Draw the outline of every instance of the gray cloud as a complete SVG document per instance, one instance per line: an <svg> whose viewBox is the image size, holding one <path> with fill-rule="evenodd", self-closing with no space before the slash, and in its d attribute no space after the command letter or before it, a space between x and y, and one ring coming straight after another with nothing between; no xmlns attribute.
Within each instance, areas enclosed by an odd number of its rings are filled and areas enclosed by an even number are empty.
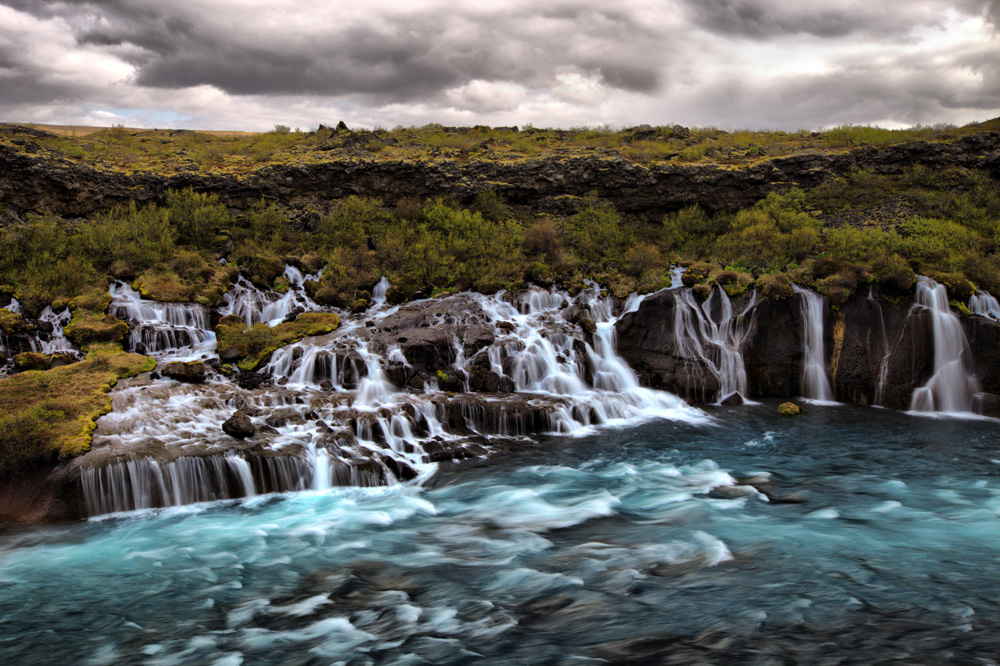
<svg viewBox="0 0 1000 666"><path fill-rule="evenodd" d="M274 25L267 40L247 40L230 24L215 24L186 14L184 3L66 2L13 0L9 5L39 17L61 17L71 25L78 45L98 47L137 46L124 59L137 68L135 82L141 86L177 88L208 84L232 94L370 95L384 102L432 98L445 90L476 80L514 80L529 87L551 85L557 72L577 70L599 77L609 88L652 93L661 83L663 75L658 58L642 58L666 47L656 41L656 32L628 13L596 11L585 2L566 2L536 11L486 14L456 10L443 15L440 8L412 9L405 15L381 15L375 21L346 23L331 15L320 36L301 39L292 20L287 27ZM532 29L531 23L545 24L545 33Z"/></svg>
<svg viewBox="0 0 1000 666"><path fill-rule="evenodd" d="M834 39L856 34L866 34L882 37L904 37L909 30L918 25L939 25L944 15L944 10L950 6L966 14L996 18L1000 17L1000 0L960 0L950 3L933 0L890 0L886 2L872 2L865 0L826 0L822 2L788 2L781 0L682 0L691 19L699 26L713 33L762 39L789 34L806 34L825 39Z"/></svg>
<svg viewBox="0 0 1000 666"><path fill-rule="evenodd" d="M275 122L305 126L341 117L386 125L429 122L559 125L679 122L740 127L812 128L842 122L929 122L1000 114L1000 38L1000 0L828 0L822 3L795 3L777 0L621 0L609 9L596 0L494 0L490 3L416 0L406 3L378 0L334 6L291 0L250 11L236 0L197 3L192 0L0 0L0 115L21 120L44 114L87 119L103 109L133 110L137 118L155 118L158 111L191 118L192 125L266 128ZM980 17L993 23L986 31L974 20L955 28L955 18Z"/></svg>

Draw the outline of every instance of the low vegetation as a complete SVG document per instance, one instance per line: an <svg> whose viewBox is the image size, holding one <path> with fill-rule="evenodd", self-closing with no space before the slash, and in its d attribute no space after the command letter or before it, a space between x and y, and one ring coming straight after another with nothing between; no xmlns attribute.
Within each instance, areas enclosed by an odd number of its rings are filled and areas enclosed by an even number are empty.
<svg viewBox="0 0 1000 666"><path fill-rule="evenodd" d="M950 125L921 126L893 130L863 125L844 125L820 132L728 130L713 127L689 128L675 125L631 127L622 129L581 127L566 130L525 127L446 127L436 124L419 127L349 131L345 125L337 128L322 126L307 132L278 125L273 131L261 133L199 132L172 130L131 130L115 127L89 133L47 134L32 139L27 147L34 153L85 163L103 170L168 173L196 170L244 175L275 162L306 164L336 159L397 160L498 160L511 161L551 157L560 158L591 155L624 158L644 165L665 162L737 164L810 151L838 151L868 145L881 147L916 140L947 142L976 131L996 128L997 120L958 127ZM13 140L0 134L0 143Z"/></svg>
<svg viewBox="0 0 1000 666"><path fill-rule="evenodd" d="M0 477L9 478L39 463L82 454L89 449L96 418L111 410L111 400L107 393L119 379L150 370L155 366L155 360L140 355L123 353L119 345L105 343L92 345L84 361L44 371L26 371L0 381Z"/></svg>

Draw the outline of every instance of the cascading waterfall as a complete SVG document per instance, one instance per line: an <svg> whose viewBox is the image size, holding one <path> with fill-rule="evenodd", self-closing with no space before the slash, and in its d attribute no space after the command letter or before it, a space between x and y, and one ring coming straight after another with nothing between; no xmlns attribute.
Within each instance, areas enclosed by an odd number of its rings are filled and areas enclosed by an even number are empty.
<svg viewBox="0 0 1000 666"><path fill-rule="evenodd" d="M288 279L290 286L284 294L262 291L241 276L224 296L223 304L219 309L220 316L235 315L244 319L248 325L265 322L272 326L277 324L294 311L319 311L323 309L310 298L306 292L304 285L307 280L318 280L320 275L306 275L292 265L287 265L283 275Z"/></svg>
<svg viewBox="0 0 1000 666"><path fill-rule="evenodd" d="M130 323L129 336L125 344L126 350L149 354L159 359L181 360L191 358L206 357L214 351L215 333L211 330L209 313L206 307L193 303L180 303L162 302L142 299L140 294L124 282L116 281L110 288L112 303L109 310L115 316Z"/></svg>
<svg viewBox="0 0 1000 666"><path fill-rule="evenodd" d="M524 437L543 432L576 433L593 426L655 416L701 421L707 417L671 394L640 387L634 373L616 354L614 302L592 282L578 295L537 288L488 296L470 293L409 304L410 315L384 303L389 284L383 277L373 291L370 308L361 316L342 313L342 327L325 336L309 338L275 351L264 370L279 386L244 392L236 403L231 382L213 377L199 385L122 386L114 392L115 410L100 420L92 455L116 455L114 462L88 464L82 476L88 511L95 514L298 490L320 490L339 485L386 485L428 474L433 468L431 452L467 448L469 436ZM451 361L445 374L466 387L455 395L442 389L437 372L425 373L423 385L410 379L409 388L395 385L390 378L417 373L405 354L405 335L383 333L380 327L415 316L447 328ZM209 332L207 311L195 305L146 302L122 282L112 288L114 313L142 327ZM247 284L234 286L220 312L272 323L298 308L320 309L303 294L276 298ZM252 438L238 444L218 427L240 403L260 427ZM483 364L509 387L496 394L468 393L474 370ZM172 358L195 348L148 343L147 352ZM741 344L729 311L712 330ZM568 320L570 310L594 323L590 331ZM305 277L290 267L286 273L295 290L300 289ZM471 346L465 331L480 331L483 346ZM643 297L632 296L621 310L636 310ZM481 454L477 445L457 457ZM152 408L159 416L153 423L146 416Z"/></svg>
<svg viewBox="0 0 1000 666"><path fill-rule="evenodd" d="M64 308L61 312L57 313L53 312L51 306L46 306L40 314L39 319L52 325L52 331L48 334L48 339L42 342L41 349L42 353L51 354L61 352L70 352L75 351L75 348L69 340L64 336L64 329L71 319L71 313L69 308Z"/></svg>
<svg viewBox="0 0 1000 666"><path fill-rule="evenodd" d="M971 314L990 318L996 320L1000 320L1000 302L993 296L985 291L981 290L971 296L968 306Z"/></svg>
<svg viewBox="0 0 1000 666"><path fill-rule="evenodd" d="M823 298L817 293L794 285L794 290L801 298L800 310L803 321L803 333L804 349L802 391L803 397L821 401L833 401L833 392L826 371L825 352L823 334Z"/></svg>
<svg viewBox="0 0 1000 666"><path fill-rule="evenodd" d="M978 390L975 379L967 367L965 359L968 352L968 342L957 316L950 311L946 287L927 277L918 276L915 306L926 308L931 314L934 348L934 373L925 385L915 390L911 399L910 410L921 412L970 412L973 394Z"/></svg>
<svg viewBox="0 0 1000 666"><path fill-rule="evenodd" d="M750 321L746 316L756 304L756 291L742 311L736 314L728 296L722 288L717 286L703 304L698 305L692 290L679 290L675 302L674 336L680 356L691 361L703 363L718 379L721 387L717 399L721 400L735 392L745 397L748 393L748 381L742 352L751 330Z"/></svg>

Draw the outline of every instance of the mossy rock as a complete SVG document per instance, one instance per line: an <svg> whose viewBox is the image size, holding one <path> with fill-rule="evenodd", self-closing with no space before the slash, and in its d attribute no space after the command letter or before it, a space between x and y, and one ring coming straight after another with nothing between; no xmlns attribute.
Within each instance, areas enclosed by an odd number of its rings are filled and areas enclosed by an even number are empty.
<svg viewBox="0 0 1000 666"><path fill-rule="evenodd" d="M21 315L6 309L0 309L0 330L7 335L29 333L33 328Z"/></svg>
<svg viewBox="0 0 1000 666"><path fill-rule="evenodd" d="M715 282L723 288L729 296L736 296L744 293L755 284L754 278L748 272L730 269L726 269L715 275Z"/></svg>
<svg viewBox="0 0 1000 666"><path fill-rule="evenodd" d="M217 348L226 352L228 362L239 359L237 366L241 371L254 371L276 350L308 336L322 335L331 332L339 326L339 317L331 313L302 313L295 320L270 327L264 323L248 326L241 318L231 315L224 317L216 328Z"/></svg>
<svg viewBox="0 0 1000 666"><path fill-rule="evenodd" d="M35 370L45 370L49 369L51 357L47 354L36 352L26 352L15 355L13 360L17 370L21 372Z"/></svg>
<svg viewBox="0 0 1000 666"><path fill-rule="evenodd" d="M698 283L693 286L693 292L698 299L703 301L709 298L713 290L713 286L711 284L703 283Z"/></svg>
<svg viewBox="0 0 1000 666"><path fill-rule="evenodd" d="M698 262L688 267L682 276L682 282L684 286L691 287L708 279L711 274L718 271L718 266L707 262Z"/></svg>
<svg viewBox="0 0 1000 666"><path fill-rule="evenodd" d="M355 300L353 304L352 302L351 309L352 313L359 314L364 312L368 308L369 302L363 298Z"/></svg>
<svg viewBox="0 0 1000 666"><path fill-rule="evenodd" d="M757 287L761 292L764 297L776 300L784 300L789 298L793 295L794 291L789 278L783 274L761 274L757 280Z"/></svg>
<svg viewBox="0 0 1000 666"><path fill-rule="evenodd" d="M66 337L79 347L83 348L94 343L121 342L129 330L127 324L110 314L104 315L87 311L76 311L64 332Z"/></svg>
<svg viewBox="0 0 1000 666"><path fill-rule="evenodd" d="M804 413L804 409L795 403L791 402L786 402L779 405L777 412L783 416L797 416Z"/></svg>

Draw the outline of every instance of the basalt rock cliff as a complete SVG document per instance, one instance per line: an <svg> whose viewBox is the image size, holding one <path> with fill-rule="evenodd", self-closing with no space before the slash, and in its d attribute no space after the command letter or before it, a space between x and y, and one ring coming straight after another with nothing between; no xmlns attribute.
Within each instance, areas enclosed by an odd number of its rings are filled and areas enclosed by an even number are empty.
<svg viewBox="0 0 1000 666"><path fill-rule="evenodd" d="M62 158L54 159L0 144L0 200L15 215L50 212L63 217L79 217L129 201L162 201L168 189L189 188L218 195L229 207L240 209L264 198L295 210L326 206L330 201L353 194L379 198L390 205L402 199L448 196L466 204L481 190L495 189L511 204L531 211L558 214L575 212L576 198L593 191L625 215L658 219L666 212L696 203L711 211L734 210L751 205L771 192L798 186L809 189L832 177L863 169L882 174L897 174L915 164L938 170L953 167L976 168L1000 179L1000 132L979 132L948 143L913 142L880 149L866 145L846 152L817 150L761 161L739 168L708 164L657 164L647 167L616 156L553 157L515 161L467 160L388 161L336 158L312 164L270 164L244 176L190 170L168 175L150 172L136 173L99 169Z"/></svg>

